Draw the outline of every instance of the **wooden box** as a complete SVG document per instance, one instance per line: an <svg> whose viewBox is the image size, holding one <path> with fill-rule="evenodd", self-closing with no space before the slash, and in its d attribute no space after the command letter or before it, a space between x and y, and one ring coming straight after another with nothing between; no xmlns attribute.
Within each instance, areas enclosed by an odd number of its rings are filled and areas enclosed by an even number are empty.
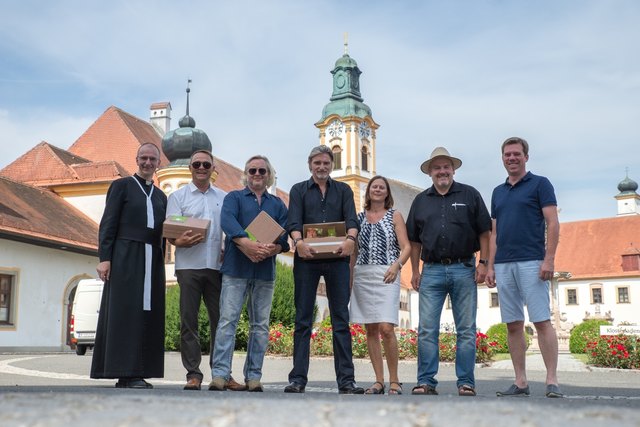
<svg viewBox="0 0 640 427"><path fill-rule="evenodd" d="M346 227L344 222L332 222L328 223L305 224L303 227L303 236L304 242L312 247L317 252L312 259L340 258L341 255L334 253L344 241L346 237Z"/></svg>
<svg viewBox="0 0 640 427"><path fill-rule="evenodd" d="M185 231L190 230L195 234L201 233L206 241L210 224L210 220L206 219L201 219L176 215L172 215L167 218L163 224L163 237L170 239L174 239L180 237Z"/></svg>
<svg viewBox="0 0 640 427"><path fill-rule="evenodd" d="M263 243L274 243L286 232L266 211L261 211L247 227L245 230L251 240Z"/></svg>

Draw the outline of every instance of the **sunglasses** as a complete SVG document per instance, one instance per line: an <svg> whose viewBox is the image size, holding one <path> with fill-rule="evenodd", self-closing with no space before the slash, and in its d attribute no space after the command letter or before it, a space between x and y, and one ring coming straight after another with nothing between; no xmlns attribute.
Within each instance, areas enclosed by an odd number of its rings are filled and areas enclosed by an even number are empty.
<svg viewBox="0 0 640 427"><path fill-rule="evenodd" d="M258 174L263 176L266 175L267 171L265 168L251 168L247 171L249 175L254 175Z"/></svg>
<svg viewBox="0 0 640 427"><path fill-rule="evenodd" d="M205 162L195 161L191 163L191 166L195 169L200 169L201 165L204 169L208 170L212 167L212 163L211 162L203 161Z"/></svg>

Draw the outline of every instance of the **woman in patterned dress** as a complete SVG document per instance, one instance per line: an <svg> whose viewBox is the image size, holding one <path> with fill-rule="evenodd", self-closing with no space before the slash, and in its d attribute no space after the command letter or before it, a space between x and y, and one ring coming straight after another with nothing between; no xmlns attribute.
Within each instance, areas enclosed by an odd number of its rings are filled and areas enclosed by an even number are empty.
<svg viewBox="0 0 640 427"><path fill-rule="evenodd" d="M360 229L358 236L358 253L355 267L350 309L350 322L366 324L368 350L376 378L376 382L366 390L365 394L384 394L385 390L381 338L384 347L390 379L389 394L402 394L402 385L398 378L398 347L394 327L398 325L398 318L400 287L400 272L404 263L409 259L411 249L404 220L400 212L392 208L393 202L388 180L381 176L375 176L370 180L366 189L364 211L358 214Z"/></svg>

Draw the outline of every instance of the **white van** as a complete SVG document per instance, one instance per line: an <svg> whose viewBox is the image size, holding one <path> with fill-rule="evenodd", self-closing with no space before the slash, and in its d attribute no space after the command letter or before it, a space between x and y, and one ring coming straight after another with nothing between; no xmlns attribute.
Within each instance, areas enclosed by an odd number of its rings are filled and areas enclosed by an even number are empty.
<svg viewBox="0 0 640 427"><path fill-rule="evenodd" d="M70 328L71 344L75 346L77 355L84 355L88 348L93 348L95 341L96 330L103 288L103 281L96 279L83 279L78 284L74 298L70 323Z"/></svg>

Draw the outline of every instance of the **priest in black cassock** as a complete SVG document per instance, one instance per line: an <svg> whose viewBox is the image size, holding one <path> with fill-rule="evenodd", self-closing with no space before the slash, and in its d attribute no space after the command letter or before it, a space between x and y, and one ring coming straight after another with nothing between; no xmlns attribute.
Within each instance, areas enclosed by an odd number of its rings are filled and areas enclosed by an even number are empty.
<svg viewBox="0 0 640 427"><path fill-rule="evenodd" d="M117 378L116 388L153 388L144 378L164 377L165 281L162 229L168 199L159 188L153 185L153 176L160 163L160 151L154 144L146 143L140 146L136 159L139 169L136 175L115 180L108 190L105 209L99 228L99 262L97 269L100 278L105 282L98 322L90 378Z"/></svg>

